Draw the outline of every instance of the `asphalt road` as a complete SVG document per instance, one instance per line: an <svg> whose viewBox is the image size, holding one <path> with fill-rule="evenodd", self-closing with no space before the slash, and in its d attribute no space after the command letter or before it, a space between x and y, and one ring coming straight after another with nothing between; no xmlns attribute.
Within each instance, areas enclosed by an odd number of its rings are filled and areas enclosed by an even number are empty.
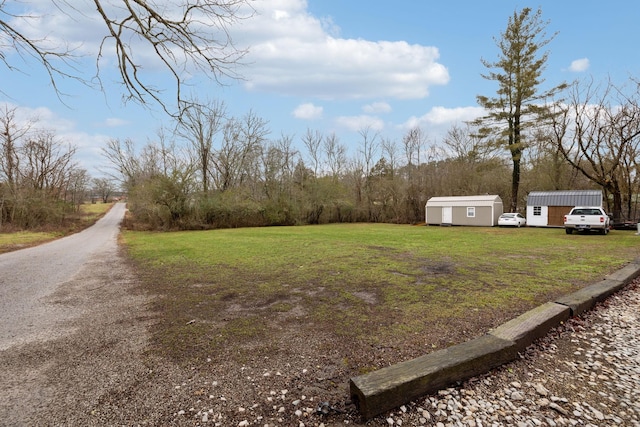
<svg viewBox="0 0 640 427"><path fill-rule="evenodd" d="M38 246L0 255L0 351L18 344L24 344L37 340L45 340L54 338L65 332L59 323L77 314L67 306L53 303L47 300L61 285L73 279L82 272L82 268L89 260L102 257L106 253L116 249L120 222L124 216L126 205L118 202L108 213L93 226L79 233Z"/></svg>

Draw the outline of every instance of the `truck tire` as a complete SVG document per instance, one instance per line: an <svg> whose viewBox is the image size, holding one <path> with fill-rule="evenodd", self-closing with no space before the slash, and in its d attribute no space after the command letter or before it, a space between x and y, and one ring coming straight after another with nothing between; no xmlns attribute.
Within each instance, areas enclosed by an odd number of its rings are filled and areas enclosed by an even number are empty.
<svg viewBox="0 0 640 427"><path fill-rule="evenodd" d="M567 234L572 234L573 230L572 228L565 228L566 235Z"/></svg>

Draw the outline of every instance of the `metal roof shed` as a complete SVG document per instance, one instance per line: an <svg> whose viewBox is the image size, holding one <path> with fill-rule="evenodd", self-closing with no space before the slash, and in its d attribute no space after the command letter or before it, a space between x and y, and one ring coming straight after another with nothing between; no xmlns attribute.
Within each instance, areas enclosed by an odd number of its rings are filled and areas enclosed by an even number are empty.
<svg viewBox="0 0 640 427"><path fill-rule="evenodd" d="M503 212L503 204L501 198L497 195L477 195L473 196L465 196L433 197L428 200L425 207L425 223L431 225L456 225L479 226L493 226L497 225L498 219Z"/></svg>
<svg viewBox="0 0 640 427"><path fill-rule="evenodd" d="M563 190L561 191L547 191L531 192L527 197L527 225L532 226L542 226L559 227L563 226L563 216L569 212L574 206L602 206L603 202L603 195L601 190Z"/></svg>

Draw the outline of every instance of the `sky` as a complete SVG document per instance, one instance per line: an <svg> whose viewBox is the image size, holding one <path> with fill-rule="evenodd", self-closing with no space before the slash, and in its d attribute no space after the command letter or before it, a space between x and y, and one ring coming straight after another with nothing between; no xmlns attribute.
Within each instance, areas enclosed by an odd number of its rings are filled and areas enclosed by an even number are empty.
<svg viewBox="0 0 640 427"><path fill-rule="evenodd" d="M481 76L488 71L480 60L496 61L498 53L496 43L513 13L527 7L541 10L548 36L557 34L546 49L549 55L542 88L582 79L623 84L631 77L640 77L640 58L638 54L640 2L615 0L606 2L590 0L539 0L535 3L517 0L462 1L370 0L251 0L256 15L234 25L229 31L237 46L249 49L237 71L243 79L226 79L223 86L195 75L188 79L193 94L201 99L224 102L229 114L240 117L250 112L268 122L270 140L290 135L303 152L301 138L309 129L326 135L335 134L353 155L361 138L359 132L366 128L384 138L400 141L409 128L421 127L431 144L437 145L449 128L484 114L476 102L476 95L494 96L498 87ZM61 94L55 92L46 73L33 59L7 50L6 40L0 36L0 54L13 69L0 62L0 107L18 107L19 119L37 118L40 127L54 131L59 138L77 147L76 160L93 176L99 176L104 160L99 151L110 138L131 138L139 147L156 138L160 128L173 125L157 105L143 106L122 102L123 89L113 68L113 58L107 50L100 63L103 91L69 78L57 81ZM95 18L94 1L21 0L3 3L0 17L36 40L64 40L78 56L75 73L89 79L95 72L97 47L107 31ZM155 84L171 93L175 83L150 60L145 70ZM40 18L14 19L6 12L25 14ZM155 3L171 3L177 0L155 0ZM104 0L114 5L120 0Z"/></svg>

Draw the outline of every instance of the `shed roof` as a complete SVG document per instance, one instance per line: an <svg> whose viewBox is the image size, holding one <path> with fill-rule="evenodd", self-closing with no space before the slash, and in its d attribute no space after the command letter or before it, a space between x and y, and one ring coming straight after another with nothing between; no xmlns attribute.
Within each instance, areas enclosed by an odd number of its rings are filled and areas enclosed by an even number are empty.
<svg viewBox="0 0 640 427"><path fill-rule="evenodd" d="M435 197L430 198L427 202L427 207L440 206L492 206L496 203L503 203L499 195L473 195L471 196L457 196Z"/></svg>
<svg viewBox="0 0 640 427"><path fill-rule="evenodd" d="M603 201L603 196L601 190L564 190L560 191L548 191L530 192L527 198L527 204L531 206L601 206Z"/></svg>

